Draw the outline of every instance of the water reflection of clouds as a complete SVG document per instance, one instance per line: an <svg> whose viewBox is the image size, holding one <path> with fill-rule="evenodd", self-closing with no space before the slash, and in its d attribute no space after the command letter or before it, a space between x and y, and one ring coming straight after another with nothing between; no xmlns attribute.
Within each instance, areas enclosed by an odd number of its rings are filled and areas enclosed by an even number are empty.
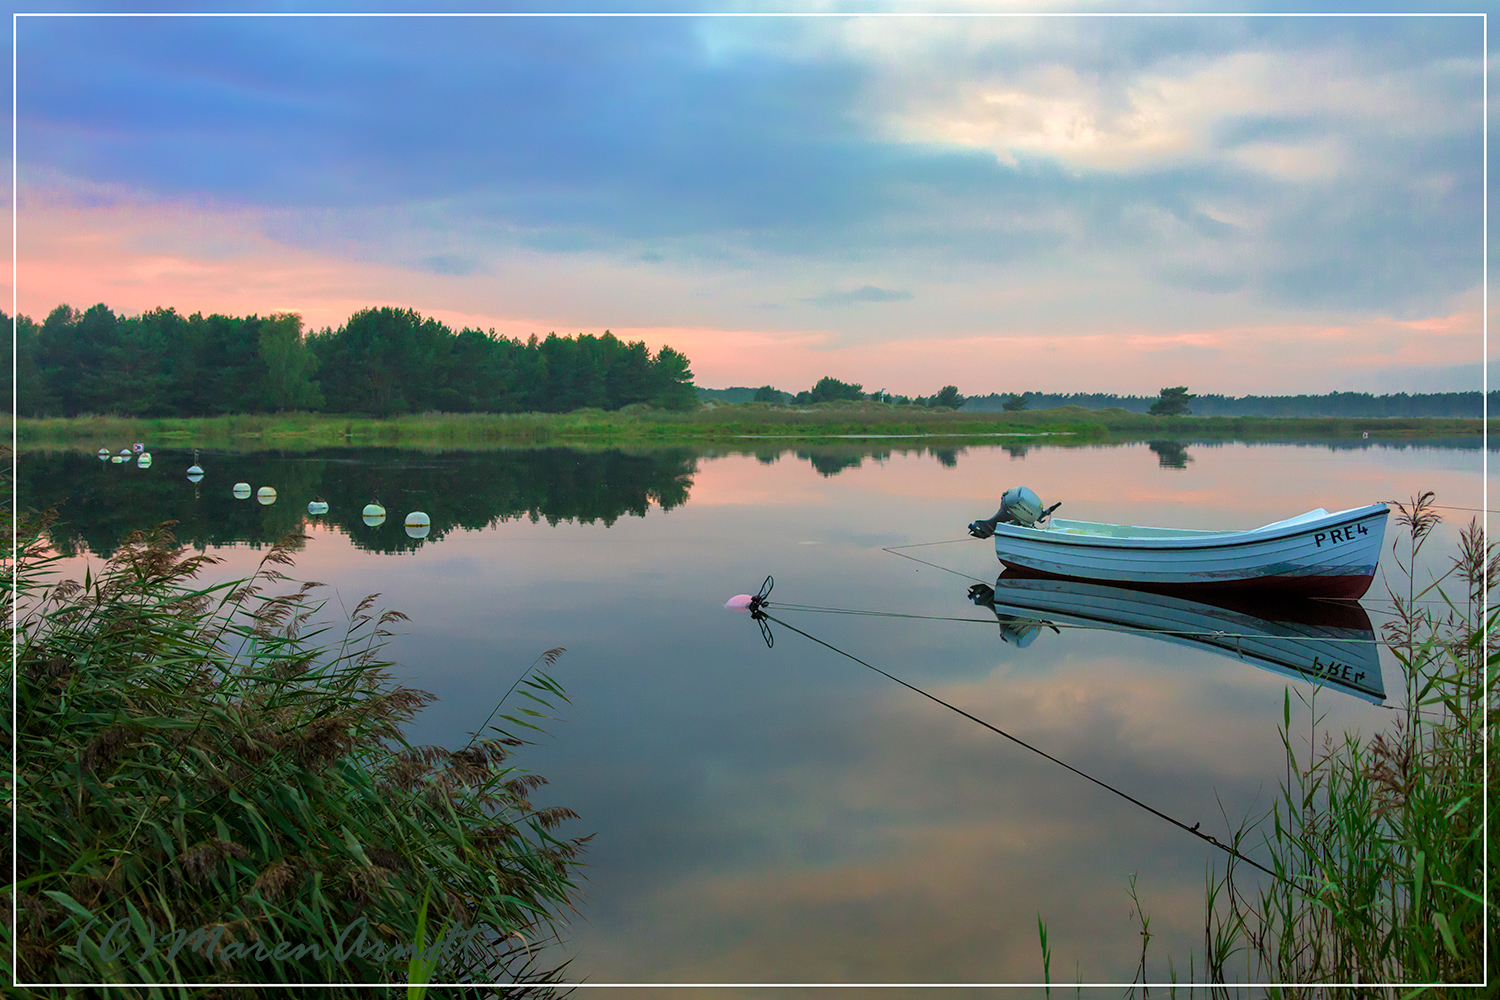
<svg viewBox="0 0 1500 1000"><path fill-rule="evenodd" d="M784 979L982 981L1026 980L1036 976L1035 915L1046 914L1061 968L1079 958L1091 977L1129 976L1133 943L1123 929L1128 873L1141 871L1159 940L1179 946L1192 940L1200 873L1210 851L1071 775L901 689L885 688L838 708L823 703L779 734L789 750L741 761L740 781L718 782L699 801L710 816L728 808L755 821L722 827L711 837L765 842L768 864L747 871L744 857L660 880L661 870L630 883L639 924L653 928L650 946L607 952L632 977L668 981L765 979L768 968ZM1214 787L1238 794L1251 762L1275 764L1254 719L1240 720L1233 735L1178 723L1206 707L1171 685L1141 685L1140 668L1126 661L1023 672L998 668L989 678L936 687L934 692L1003 725L1092 772L1120 781L1161 807L1210 820ZM1232 743L1211 755L1182 753L1184 745L1211 745ZM863 670L821 655L815 668ZM1186 865L1159 863L1163 851L1194 859ZM639 932L620 928L634 942Z"/></svg>
<svg viewBox="0 0 1500 1000"><path fill-rule="evenodd" d="M594 833L581 916L573 925L573 975L593 981L1034 981L1041 975L1036 916L1048 921L1055 980L1131 979L1140 944L1126 890L1133 872L1151 916L1157 976L1201 941L1203 874L1214 850L1052 764L782 628L769 651L749 619L719 606L774 572L779 600L974 618L977 624L806 615L787 619L1173 814L1222 834L1217 797L1233 820L1269 800L1282 773L1277 735L1284 678L1231 660L1137 636L1064 630L1020 650L1001 641L993 616L966 600L967 579L882 552L876 544L954 538L1008 486L1026 483L1080 518L1244 527L1314 506L1346 506L1431 488L1444 500L1477 494L1478 452L1188 445L1195 459L1185 470L1163 470L1146 446L1034 450L1020 463L997 447L971 447L948 469L930 455L892 453L825 477L803 458L763 464L750 454L699 458L685 505L605 524L511 520L480 530L458 529L399 558L355 548L337 529L316 528L292 575L324 581L347 607L371 591L412 618L389 646L403 677L441 697L417 720L416 740L461 741L537 653L558 644L569 648L555 669L573 702L523 761L553 782L536 798L583 814L567 833ZM967 542L923 551L923 557L989 583L1000 570L991 545ZM1332 732L1383 726L1388 713L1332 694L1318 701ZM265 552L227 545L214 577L247 576ZM1434 540L1434 563L1451 550L1457 527L1448 522Z"/></svg>

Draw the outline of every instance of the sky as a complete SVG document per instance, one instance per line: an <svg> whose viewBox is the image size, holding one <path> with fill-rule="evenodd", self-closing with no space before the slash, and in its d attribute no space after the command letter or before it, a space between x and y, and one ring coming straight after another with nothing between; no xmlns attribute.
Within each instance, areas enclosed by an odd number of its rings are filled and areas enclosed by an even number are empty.
<svg viewBox="0 0 1500 1000"><path fill-rule="evenodd" d="M1480 17L1002 17L999 4L957 3L943 9L980 16L914 17L826 16L563 18L21 17L16 27L16 311L39 320L59 304L245 315L298 312L310 328L339 327L355 309L389 304L507 336L604 332L686 352L699 385L805 388L825 375L896 393L1074 391L1153 395L1165 385L1221 394L1478 390L1483 356L1484 52Z"/></svg>

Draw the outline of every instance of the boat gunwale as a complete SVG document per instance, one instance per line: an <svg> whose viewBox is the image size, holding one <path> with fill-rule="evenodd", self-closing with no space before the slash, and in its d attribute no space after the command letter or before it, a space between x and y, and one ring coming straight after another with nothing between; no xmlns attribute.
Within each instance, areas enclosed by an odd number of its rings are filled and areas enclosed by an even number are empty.
<svg viewBox="0 0 1500 1000"><path fill-rule="evenodd" d="M1029 543L1118 550L1165 549L1212 549L1271 544L1336 528L1389 517L1389 507L1384 504L1374 504L1331 513L1326 516L1289 525L1275 524L1241 531L1206 529L1204 534L1169 537L1074 534L1042 528L1005 524L996 525L994 538L998 549L1002 539ZM1068 521L1074 524L1105 524L1101 522ZM1108 525L1112 527L1143 527L1127 525Z"/></svg>

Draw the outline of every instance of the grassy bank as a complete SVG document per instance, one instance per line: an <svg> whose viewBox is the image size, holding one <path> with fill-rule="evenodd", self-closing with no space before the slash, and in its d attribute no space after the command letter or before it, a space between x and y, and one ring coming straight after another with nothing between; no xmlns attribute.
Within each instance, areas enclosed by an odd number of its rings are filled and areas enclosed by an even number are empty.
<svg viewBox="0 0 1500 1000"><path fill-rule="evenodd" d="M547 981L536 959L571 906L580 841L552 833L571 811L533 806L530 797L542 779L517 768L512 755L563 692L544 674L529 668L511 688L529 696L530 710L475 719L476 736L459 749L407 745L401 732L430 696L392 682L379 651L396 615L360 602L343 632L324 630L311 584L288 591L277 568L289 564L301 535L273 547L253 580L201 588L192 579L210 559L186 553L166 532L131 537L96 578L60 583L48 577L51 560L35 527L22 533L17 561L3 577L5 595L19 597L14 674L17 730L6 711L1 724L19 749L17 781L5 794L17 817L15 882L5 888L19 912L0 949L22 983L219 983L172 994L196 997L285 995L260 983L370 983L379 996L407 996L406 983ZM368 997L369 988L326 987L319 996ZM74 990L30 988L29 996L78 995Z"/></svg>
<svg viewBox="0 0 1500 1000"><path fill-rule="evenodd" d="M794 441L854 437L950 437L960 439L1055 436L1076 441L1115 439L1192 438L1261 440L1325 438L1413 439L1481 434L1482 421L1444 418L1289 418L1155 417L1113 409L1094 411L1073 407L1022 413L978 413L873 403L829 403L795 407L753 403L702 407L685 413L634 407L618 411L584 410L563 414L424 414L381 419L303 413L155 419L102 416L19 420L16 435L21 448L53 446L117 447L136 440L160 446L290 448L348 445L455 447L591 443L630 444L729 441L757 438Z"/></svg>

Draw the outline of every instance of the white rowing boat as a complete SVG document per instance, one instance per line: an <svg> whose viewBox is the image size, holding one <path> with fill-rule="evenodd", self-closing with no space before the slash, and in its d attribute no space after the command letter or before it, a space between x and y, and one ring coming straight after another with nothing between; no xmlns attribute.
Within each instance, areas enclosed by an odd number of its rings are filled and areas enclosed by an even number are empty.
<svg viewBox="0 0 1500 1000"><path fill-rule="evenodd" d="M1248 530L1209 530L1130 526L1047 517L1058 505L1044 511L1035 494L1025 488L1007 491L1000 511L992 518L970 524L970 532L979 537L994 537L997 555L1006 568L1046 576L1140 587L1261 590L1283 595L1359 598L1373 582L1389 510L1383 503L1333 512L1321 508Z"/></svg>
<svg viewBox="0 0 1500 1000"><path fill-rule="evenodd" d="M1368 615L1358 603L1318 601L1219 604L1189 600L1178 596L1075 581L1018 577L1007 571L992 588L982 584L969 588L970 599L996 613L1004 640L1019 647L1029 646L1047 625L1120 630L1237 659L1279 674L1348 693L1379 705L1386 698L1375 636Z"/></svg>

